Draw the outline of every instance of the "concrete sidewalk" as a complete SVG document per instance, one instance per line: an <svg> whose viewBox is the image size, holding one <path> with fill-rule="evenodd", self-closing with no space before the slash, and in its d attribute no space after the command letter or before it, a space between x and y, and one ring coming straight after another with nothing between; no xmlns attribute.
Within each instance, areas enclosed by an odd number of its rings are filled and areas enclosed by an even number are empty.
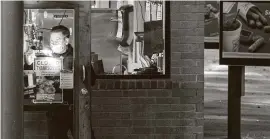
<svg viewBox="0 0 270 139"><path fill-rule="evenodd" d="M270 139L270 84L270 80L269 75L270 67L246 67L245 78L246 81L245 88L246 95L242 99L241 104L242 102L242 137L249 137L246 139ZM218 50L205 50L205 61L204 65L205 69L205 94L204 98L205 112L205 139L223 139L227 137L227 107L228 73L228 66L224 65L219 65L219 54Z"/></svg>

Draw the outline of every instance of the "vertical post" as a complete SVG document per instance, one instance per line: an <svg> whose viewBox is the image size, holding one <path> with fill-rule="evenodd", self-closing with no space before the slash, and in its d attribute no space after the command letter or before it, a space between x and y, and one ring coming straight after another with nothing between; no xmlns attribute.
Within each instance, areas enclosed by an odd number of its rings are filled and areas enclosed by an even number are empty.
<svg viewBox="0 0 270 139"><path fill-rule="evenodd" d="M146 2L144 1L134 1L134 15L133 20L134 18L133 23L134 21L133 26L134 24L133 28L133 31L136 32L144 32L144 24L145 14L145 10ZM136 36L137 35L133 34L133 62L135 63L139 63L139 58L140 52L142 48L140 48L140 47L136 45L136 40L135 42Z"/></svg>
<svg viewBox="0 0 270 139"><path fill-rule="evenodd" d="M1 139L23 139L23 78L23 27L23 22L24 8L23 1L1 1Z"/></svg>
<svg viewBox="0 0 270 139"><path fill-rule="evenodd" d="M245 67L243 66L229 66L228 77L228 139L241 139L241 97L244 91L244 84L245 82L244 78L245 74Z"/></svg>

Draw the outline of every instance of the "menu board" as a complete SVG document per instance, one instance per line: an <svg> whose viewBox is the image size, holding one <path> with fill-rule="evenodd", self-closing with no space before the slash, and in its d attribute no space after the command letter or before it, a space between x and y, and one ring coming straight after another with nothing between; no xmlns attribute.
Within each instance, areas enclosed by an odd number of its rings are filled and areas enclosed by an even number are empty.
<svg viewBox="0 0 270 139"><path fill-rule="evenodd" d="M257 2L253 1L251 2L221 2L222 14L220 26L222 31L220 38L221 64L242 65L253 65L257 66L261 65L263 66L270 65L269 62L262 62L269 59L270 59L270 39L270 2Z"/></svg>

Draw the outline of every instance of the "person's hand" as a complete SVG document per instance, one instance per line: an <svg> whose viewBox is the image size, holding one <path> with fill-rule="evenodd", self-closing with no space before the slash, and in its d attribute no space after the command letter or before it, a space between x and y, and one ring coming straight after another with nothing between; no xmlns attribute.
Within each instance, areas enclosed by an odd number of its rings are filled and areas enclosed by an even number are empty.
<svg viewBox="0 0 270 139"><path fill-rule="evenodd" d="M36 57L34 51L31 49L29 49L25 54L25 61L27 65L29 65L33 64L34 60Z"/></svg>
<svg viewBox="0 0 270 139"><path fill-rule="evenodd" d="M256 28L260 29L267 25L268 25L267 20L261 12L257 6L250 2L238 2L237 10L239 10L239 15L247 22L248 26L252 28Z"/></svg>
<svg viewBox="0 0 270 139"><path fill-rule="evenodd" d="M263 26L268 24L267 21L267 20L257 8L253 7L252 8L251 7L247 13L247 21L249 26L253 28L259 28L259 29L263 27Z"/></svg>

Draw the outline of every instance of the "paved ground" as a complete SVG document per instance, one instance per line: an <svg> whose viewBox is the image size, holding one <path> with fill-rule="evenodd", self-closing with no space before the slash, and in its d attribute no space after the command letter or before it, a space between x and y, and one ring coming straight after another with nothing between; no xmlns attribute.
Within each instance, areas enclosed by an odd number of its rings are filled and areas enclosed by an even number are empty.
<svg viewBox="0 0 270 139"><path fill-rule="evenodd" d="M246 139L270 139L270 77L270 68L266 67L246 67L246 87L245 85L246 92L246 96L242 97L242 130L242 136ZM219 65L218 56L218 50L205 50L205 103L205 139L223 139L227 137L227 86L228 82L227 78L228 74L227 70L227 66L223 66Z"/></svg>

